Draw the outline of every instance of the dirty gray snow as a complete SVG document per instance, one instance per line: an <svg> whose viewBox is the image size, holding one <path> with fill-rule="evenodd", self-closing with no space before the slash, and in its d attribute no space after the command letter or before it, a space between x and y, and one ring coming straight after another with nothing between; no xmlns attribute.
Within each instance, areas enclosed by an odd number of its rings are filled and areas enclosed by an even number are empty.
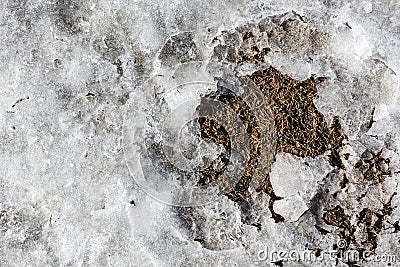
<svg viewBox="0 0 400 267"><path fill-rule="evenodd" d="M5 0L0 3L0 235L0 266L397 266L400 261L400 194L400 4L399 0L381 1L276 1L112 0Z"/></svg>

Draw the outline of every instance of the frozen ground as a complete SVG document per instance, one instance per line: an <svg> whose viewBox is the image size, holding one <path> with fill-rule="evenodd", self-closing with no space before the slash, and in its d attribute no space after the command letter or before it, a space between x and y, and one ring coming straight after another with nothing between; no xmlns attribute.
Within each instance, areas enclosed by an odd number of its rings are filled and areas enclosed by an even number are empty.
<svg viewBox="0 0 400 267"><path fill-rule="evenodd" d="M400 261L399 190L400 168L400 97L399 84L400 62L400 4L399 0L381 1L209 1L49 0L4 0L0 5L0 266L335 266L397 266ZM270 182L279 200L274 201L273 210L285 219L277 221L269 207L272 195L251 189L246 204L233 201L225 195L205 201L200 194L193 199L199 206L183 207L188 201L186 193L173 189L193 184L193 180L178 180L176 174L187 176L152 157L158 150L144 152L146 145L168 141L171 149L163 151L178 164L183 160L173 152L178 140L188 147L199 146L199 150L186 152L192 160L179 169L199 167L204 159L212 161L225 151L223 147L207 141L199 141L191 133L196 126L174 129L174 124L194 117L201 95L216 89L216 81L235 81L234 76L249 75L270 66L297 80L325 77L317 86L319 98L312 101L330 125L336 115L347 138L337 152L342 165L331 165L329 151L315 156L303 156L281 151L274 158L270 173ZM373 251L376 262L325 256L332 251ZM295 252L291 260L271 259L270 251L302 252L312 251L319 261L299 260ZM192 102L168 117L169 112L187 100ZM138 163L138 156L148 152L149 161ZM161 124L175 131L166 136ZM387 263L390 255L397 256L397 262ZM178 87L191 81L208 86L188 85ZM147 128L142 128L147 116L151 118ZM161 105L154 101L164 99Z"/></svg>

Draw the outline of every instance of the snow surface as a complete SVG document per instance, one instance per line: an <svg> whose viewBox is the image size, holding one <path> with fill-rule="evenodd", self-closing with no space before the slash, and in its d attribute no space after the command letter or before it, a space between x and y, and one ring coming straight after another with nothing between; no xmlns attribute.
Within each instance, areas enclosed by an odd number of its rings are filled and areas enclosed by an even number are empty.
<svg viewBox="0 0 400 267"><path fill-rule="evenodd" d="M337 203L344 203L346 213L352 215L352 223L356 225L356 217L364 206L380 211L391 195L399 190L400 110L399 76L400 70L400 2L396 0L386 1L282 1L242 0L238 1L148 0L80 0L8 0L0 2L0 233L0 266L275 266L269 261L259 261L259 252L264 249L277 250L331 249L336 242L338 228L324 225L331 234L322 236L314 226L322 223L309 213L320 189L327 188L329 193L337 192ZM319 97L315 104L328 120L338 115L349 140L340 155L349 154L345 164L349 182L344 188L340 188L338 175L326 176L331 170L327 156L301 159L289 154L279 155L272 168L271 183L282 200L275 201L275 211L286 218L285 222L275 223L268 208L269 197L264 193L252 192L252 220L261 222L261 228L241 222L241 208L224 196L193 210L194 218L200 219L189 226L181 219L176 207L160 202L134 179L147 171L154 171L154 165L141 166L133 164L135 154L124 153L124 120L131 122L130 127L143 123L149 113L143 113L154 94L165 94L162 90L149 91L143 84L159 75L171 71L169 65L180 57L162 59L163 48L171 38L190 31L193 44L188 59L212 64L217 39L225 32L235 32L238 27L257 23L273 16L296 18L304 31L280 43L269 43L274 48L266 62L296 79L307 79L312 75L329 78L318 86ZM393 174L380 184L362 188L360 178L353 167L366 149L381 152L392 161L389 166ZM177 71L177 77L162 80L164 88L173 88L183 80L209 82L223 72L209 67L200 71ZM398 233L387 223L378 240L377 253L397 254L399 262ZM211 159L221 152L221 147L208 145L199 151ZM314 28L324 34L320 45L309 37ZM172 94L166 101L168 108L174 107L181 100ZM399 209L395 209L386 220L393 223L400 220ZM254 72L255 66L245 65L235 70L242 73ZM315 266L308 262L289 262L282 266ZM400 196L394 195L391 206L399 206ZM364 130L372 115L374 121L369 131ZM185 95L190 101L202 94L197 91L197 96ZM361 200L356 199L362 191L366 197ZM356 232L356 238L362 239L363 233ZM319 266L332 266L330 260ZM364 266L379 266L378 263L368 263ZM155 132L155 140L163 137ZM292 11L304 18L302 22ZM165 198L170 200L171 194L167 192Z"/></svg>

